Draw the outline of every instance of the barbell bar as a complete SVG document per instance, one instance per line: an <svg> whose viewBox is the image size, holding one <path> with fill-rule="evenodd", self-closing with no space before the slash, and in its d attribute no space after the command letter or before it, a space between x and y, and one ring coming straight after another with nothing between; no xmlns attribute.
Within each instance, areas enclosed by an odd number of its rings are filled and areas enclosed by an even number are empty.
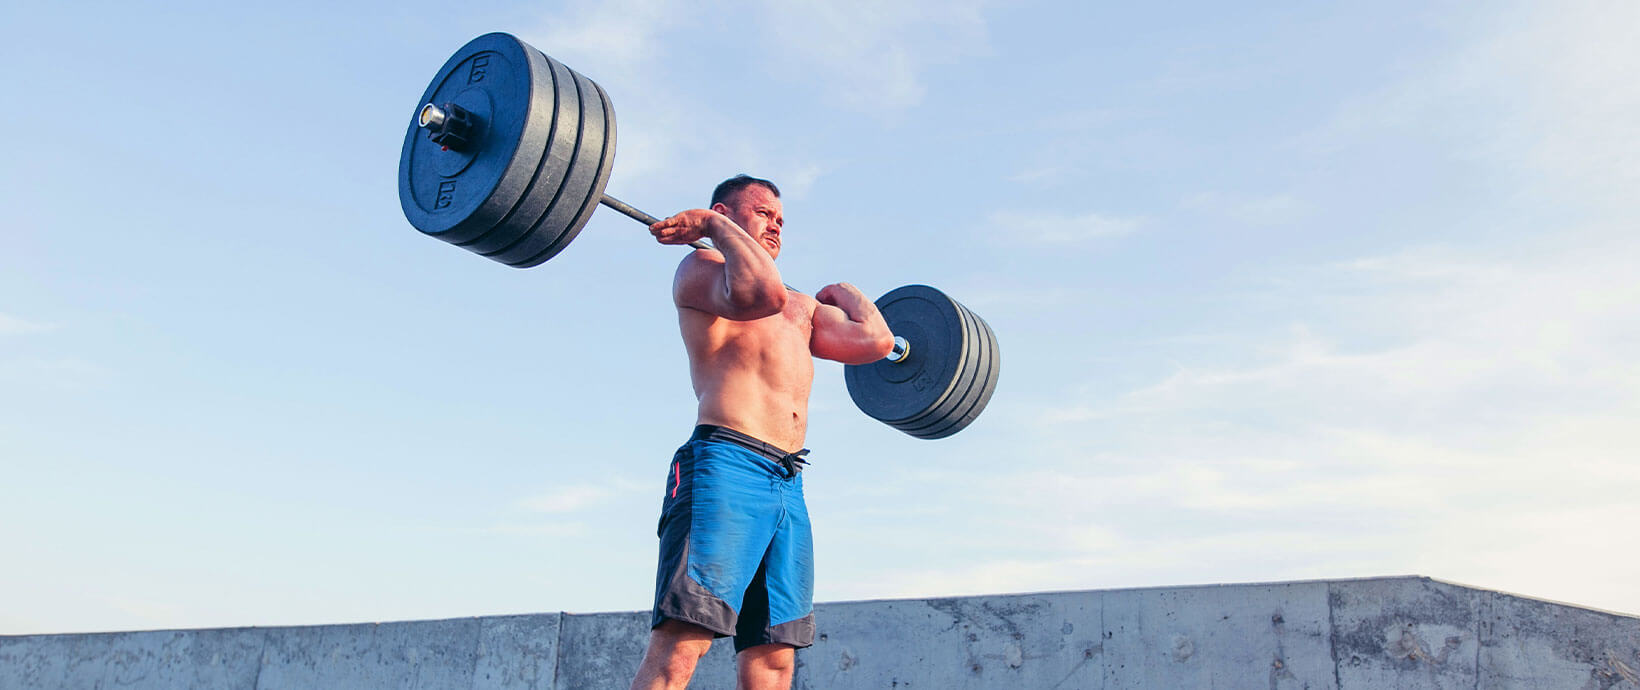
<svg viewBox="0 0 1640 690"><path fill-rule="evenodd" d="M407 220L419 231L509 266L528 269L552 259L576 237L598 205L607 206L647 226L660 220L605 193L616 143L614 110L606 93L597 84L508 33L488 33L467 43L446 61L419 100L402 148L398 175L400 199ZM968 426L989 403L1001 365L995 335L982 318L935 288L911 284L889 292L875 302L896 338L891 355L870 364L845 366L845 382L856 405L870 416L917 438L944 438ZM710 243L695 240L689 247L712 250Z"/></svg>

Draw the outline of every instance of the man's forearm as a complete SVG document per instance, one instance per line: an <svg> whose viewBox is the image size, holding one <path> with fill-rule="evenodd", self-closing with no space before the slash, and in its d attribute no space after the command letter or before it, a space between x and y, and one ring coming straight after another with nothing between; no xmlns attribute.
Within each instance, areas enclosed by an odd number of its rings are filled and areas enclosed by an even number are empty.
<svg viewBox="0 0 1640 690"><path fill-rule="evenodd" d="M760 244L740 227L726 218L719 217L709 224L706 233L725 260L723 290L730 303L742 307L772 302L776 311L784 303L785 289L773 260Z"/></svg>
<svg viewBox="0 0 1640 690"><path fill-rule="evenodd" d="M816 296L819 301L833 306L839 309L850 322L863 324L874 319L880 320L879 313L874 303L856 288L846 283L838 283L822 289Z"/></svg>
<svg viewBox="0 0 1640 690"><path fill-rule="evenodd" d="M837 305L849 320L855 323L866 323L874 319L881 320L878 311L873 302L862 298Z"/></svg>

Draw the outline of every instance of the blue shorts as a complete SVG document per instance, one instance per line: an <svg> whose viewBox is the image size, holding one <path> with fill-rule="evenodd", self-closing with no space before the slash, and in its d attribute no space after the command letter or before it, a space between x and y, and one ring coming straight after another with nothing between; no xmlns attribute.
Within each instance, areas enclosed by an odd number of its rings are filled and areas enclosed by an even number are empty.
<svg viewBox="0 0 1640 690"><path fill-rule="evenodd" d="M796 463L801 459L732 429L703 425L676 453L670 465L658 531L660 547L652 628L669 618L700 626L720 637L734 636L736 652L758 645L776 643L800 648L812 645L815 631L812 612L813 552L810 525Z"/></svg>

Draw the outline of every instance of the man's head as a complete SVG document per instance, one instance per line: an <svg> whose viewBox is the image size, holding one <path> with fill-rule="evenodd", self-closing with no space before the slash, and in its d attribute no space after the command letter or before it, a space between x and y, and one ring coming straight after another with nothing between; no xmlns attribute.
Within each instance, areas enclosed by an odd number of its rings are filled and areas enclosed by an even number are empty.
<svg viewBox="0 0 1640 690"><path fill-rule="evenodd" d="M783 209L778 188L772 182L742 174L724 181L717 186L712 197L711 210L721 213L737 224L767 249L772 257L778 257L781 244L780 235L783 225Z"/></svg>

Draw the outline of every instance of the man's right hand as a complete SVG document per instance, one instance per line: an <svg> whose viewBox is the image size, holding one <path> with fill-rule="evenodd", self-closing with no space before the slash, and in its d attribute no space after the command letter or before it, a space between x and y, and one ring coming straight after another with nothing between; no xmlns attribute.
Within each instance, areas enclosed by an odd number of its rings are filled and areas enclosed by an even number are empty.
<svg viewBox="0 0 1640 690"><path fill-rule="evenodd" d="M867 312L866 307L870 306L874 307L872 301L853 285L845 282L841 282L826 286L816 293L816 300L821 303L837 307L845 312L852 320Z"/></svg>
<svg viewBox="0 0 1640 690"><path fill-rule="evenodd" d="M661 244L676 245L687 244L711 235L715 225L720 230L723 226L734 227L732 221L718 212L706 209L691 209L676 214L650 226L650 232Z"/></svg>

